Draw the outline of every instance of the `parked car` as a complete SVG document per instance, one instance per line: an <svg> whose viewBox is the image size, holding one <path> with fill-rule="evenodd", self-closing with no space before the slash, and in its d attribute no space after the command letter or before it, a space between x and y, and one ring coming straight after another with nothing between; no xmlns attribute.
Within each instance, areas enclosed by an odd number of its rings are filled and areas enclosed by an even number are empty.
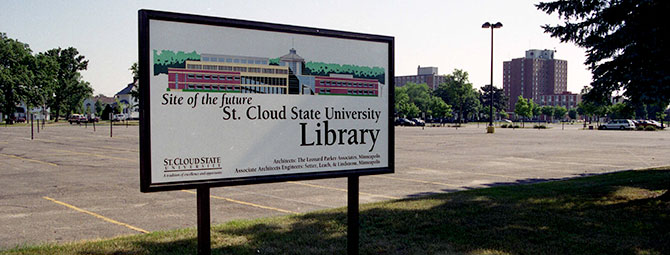
<svg viewBox="0 0 670 255"><path fill-rule="evenodd" d="M641 126L643 127L652 126L658 129L662 128L661 127L661 124L658 122L654 120L639 120L636 122L636 126Z"/></svg>
<svg viewBox="0 0 670 255"><path fill-rule="evenodd" d="M395 125L398 126L415 126L416 124L412 121L405 118L399 118L395 120Z"/></svg>
<svg viewBox="0 0 670 255"><path fill-rule="evenodd" d="M600 126L599 128L603 130L610 129L622 129L620 130L628 129L632 130L636 127L633 121L628 119L614 119L607 123Z"/></svg>
<svg viewBox="0 0 670 255"><path fill-rule="evenodd" d="M508 119L505 119L501 120L501 122L509 124L510 124L514 123L510 120Z"/></svg>
<svg viewBox="0 0 670 255"><path fill-rule="evenodd" d="M139 120L139 112L131 112L130 115L129 119L132 120Z"/></svg>
<svg viewBox="0 0 670 255"><path fill-rule="evenodd" d="M663 126L662 124L655 120L647 120L651 123L650 124L657 128L662 128Z"/></svg>
<svg viewBox="0 0 670 255"><path fill-rule="evenodd" d="M26 118L21 116L19 117L17 117L16 120L17 123L21 123L26 122Z"/></svg>
<svg viewBox="0 0 670 255"><path fill-rule="evenodd" d="M113 116L112 121L121 121L126 120L126 118L125 114L116 114L114 115Z"/></svg>
<svg viewBox="0 0 670 255"><path fill-rule="evenodd" d="M93 116L89 116L87 121L90 123L99 122L100 118L99 120L99 117Z"/></svg>
<svg viewBox="0 0 670 255"><path fill-rule="evenodd" d="M415 123L415 126L425 126L425 121L418 118L414 118L410 120Z"/></svg>
<svg viewBox="0 0 670 255"><path fill-rule="evenodd" d="M80 114L72 114L68 120L69 124L73 124L74 123L79 124L88 122L88 121L87 117Z"/></svg>

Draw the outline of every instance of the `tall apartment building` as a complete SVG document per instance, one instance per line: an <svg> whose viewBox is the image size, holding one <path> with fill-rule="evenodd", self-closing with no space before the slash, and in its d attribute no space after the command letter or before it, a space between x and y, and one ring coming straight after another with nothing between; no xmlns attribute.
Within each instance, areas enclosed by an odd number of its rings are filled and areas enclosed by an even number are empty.
<svg viewBox="0 0 670 255"><path fill-rule="evenodd" d="M541 50L533 49L526 51L524 58L518 58L503 62L503 85L504 93L509 97L508 112L513 112L518 96L521 95L525 98L532 98L535 102L539 104L543 101L541 96L546 95L563 95L567 90L567 61L553 58L555 51L551 50Z"/></svg>
<svg viewBox="0 0 670 255"><path fill-rule="evenodd" d="M417 75L399 76L394 77L396 87L397 86L403 86L407 83L410 82L418 84L422 84L423 83L427 84L429 88L433 90L437 89L440 84L445 82L445 77L441 75L438 75L438 67L423 67L419 66L417 69Z"/></svg>

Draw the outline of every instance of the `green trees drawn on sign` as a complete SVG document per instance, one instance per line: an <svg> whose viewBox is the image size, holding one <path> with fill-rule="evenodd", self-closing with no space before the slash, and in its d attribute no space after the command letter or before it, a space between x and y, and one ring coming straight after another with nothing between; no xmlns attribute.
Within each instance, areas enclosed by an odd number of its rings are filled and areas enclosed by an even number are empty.
<svg viewBox="0 0 670 255"><path fill-rule="evenodd" d="M373 67L361 66L345 64L343 65L330 63L316 62L310 62L305 63L303 74L308 75L323 76L327 76L332 73L335 74L351 74L355 78L372 79L377 79L380 83L385 84L385 73L383 68L379 67Z"/></svg>
<svg viewBox="0 0 670 255"><path fill-rule="evenodd" d="M188 60L200 60L200 55L195 51L188 53L181 51L176 53L172 51L168 50L162 50L159 52L156 50L153 51L154 67L154 75L157 75L161 73L167 74L169 68L185 68L185 62Z"/></svg>
<svg viewBox="0 0 670 255"><path fill-rule="evenodd" d="M304 64L303 74L307 75L322 76L327 76L330 74L349 74L356 78L373 79L385 84L385 72L383 68L379 67L372 67L344 64L344 65L311 61ZM185 68L185 64L187 60L192 60L199 61L202 57L195 51L186 53L182 51L176 52L168 50L153 50L154 66L154 75L162 74L167 74L168 68ZM270 65L279 65L279 58L273 58L268 60Z"/></svg>

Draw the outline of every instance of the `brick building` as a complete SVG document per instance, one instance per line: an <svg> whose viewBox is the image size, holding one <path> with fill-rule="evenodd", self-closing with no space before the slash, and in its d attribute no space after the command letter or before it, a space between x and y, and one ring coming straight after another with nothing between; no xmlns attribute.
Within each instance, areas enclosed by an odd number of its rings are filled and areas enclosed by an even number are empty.
<svg viewBox="0 0 670 255"><path fill-rule="evenodd" d="M554 94L540 95L539 100L535 101L541 106L562 106L568 109L576 108L578 104L582 101L580 94L572 93L568 91L558 94Z"/></svg>
<svg viewBox="0 0 670 255"><path fill-rule="evenodd" d="M410 82L418 84L422 84L423 83L427 84L429 88L433 90L437 89L440 84L445 82L445 76L438 74L438 67L423 67L419 66L417 69L417 75L397 76L394 77L396 86L403 86L407 83Z"/></svg>
<svg viewBox="0 0 670 255"><path fill-rule="evenodd" d="M542 97L546 100L552 99L552 103L556 97L577 100L578 95L571 93L567 91L567 61L553 58L555 51L551 50L538 50L535 49L526 51L525 57L503 62L503 88L505 95L509 97L508 112L513 112L518 96L521 95L525 98L532 98L537 104L542 104ZM572 108L570 103L565 108Z"/></svg>

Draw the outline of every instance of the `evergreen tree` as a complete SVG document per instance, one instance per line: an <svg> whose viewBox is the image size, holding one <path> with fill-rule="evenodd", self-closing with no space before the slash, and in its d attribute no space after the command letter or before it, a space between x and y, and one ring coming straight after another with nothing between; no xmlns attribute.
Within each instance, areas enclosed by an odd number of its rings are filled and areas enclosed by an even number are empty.
<svg viewBox="0 0 670 255"><path fill-rule="evenodd" d="M573 109L568 110L568 115L571 120L573 120L577 119L577 113L578 113L576 109L572 108Z"/></svg>
<svg viewBox="0 0 670 255"><path fill-rule="evenodd" d="M494 112L497 112L506 110L509 101L502 88L497 88L493 87L493 100ZM482 107L487 107L486 110L491 105L490 100L491 102L491 90L492 90L490 85L485 85L480 88L481 91L479 96L480 102ZM487 111L483 114L489 115L491 111Z"/></svg>
<svg viewBox="0 0 670 255"><path fill-rule="evenodd" d="M670 69L666 68L670 66L669 27L663 20L670 11L670 1L664 0L561 0L550 2L543 2L536 5L538 9L549 14L557 13L565 23L561 25L544 25L544 31L564 42L572 42L586 50L587 56L585 63L593 74L592 88L585 94L585 100L608 106L610 97L614 91L623 91L623 95L635 105L642 104L652 104L667 105L670 100Z"/></svg>

